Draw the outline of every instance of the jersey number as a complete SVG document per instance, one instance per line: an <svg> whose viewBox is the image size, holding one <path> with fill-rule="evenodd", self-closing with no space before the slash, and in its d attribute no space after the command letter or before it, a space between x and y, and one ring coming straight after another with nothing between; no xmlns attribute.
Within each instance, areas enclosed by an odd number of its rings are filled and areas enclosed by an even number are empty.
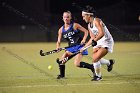
<svg viewBox="0 0 140 93"><path fill-rule="evenodd" d="M72 37L68 37L71 43L74 43L74 39L73 41Z"/></svg>

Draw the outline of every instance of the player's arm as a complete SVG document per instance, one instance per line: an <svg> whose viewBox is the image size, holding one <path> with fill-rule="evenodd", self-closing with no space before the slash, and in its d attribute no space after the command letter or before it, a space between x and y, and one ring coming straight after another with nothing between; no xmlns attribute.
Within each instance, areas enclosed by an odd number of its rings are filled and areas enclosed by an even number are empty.
<svg viewBox="0 0 140 93"><path fill-rule="evenodd" d="M62 26L58 31L58 37L56 45L56 49L59 49L60 47L62 35Z"/></svg>
<svg viewBox="0 0 140 93"><path fill-rule="evenodd" d="M94 41L97 41L103 37L104 35L103 27L101 23L99 18L96 18L95 21L94 21L96 26L98 30L98 33L95 38Z"/></svg>
<svg viewBox="0 0 140 93"><path fill-rule="evenodd" d="M76 29L82 31L84 34L84 36L81 42L83 45L85 43L88 35L88 30L87 30L79 24L78 23L74 23L74 29Z"/></svg>
<svg viewBox="0 0 140 93"><path fill-rule="evenodd" d="M89 28L88 27L88 31L90 35L90 38L84 47L86 47L92 44L92 40L96 39L95 38L95 36Z"/></svg>

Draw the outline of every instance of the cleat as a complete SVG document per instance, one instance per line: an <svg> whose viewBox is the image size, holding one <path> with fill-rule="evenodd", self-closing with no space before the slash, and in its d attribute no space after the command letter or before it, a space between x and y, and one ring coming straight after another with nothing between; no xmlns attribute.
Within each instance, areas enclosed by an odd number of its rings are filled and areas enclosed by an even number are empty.
<svg viewBox="0 0 140 93"><path fill-rule="evenodd" d="M116 61L112 59L108 60L110 61L110 65L108 66L107 67L107 71L109 72L113 69L113 65L115 62Z"/></svg>
<svg viewBox="0 0 140 93"><path fill-rule="evenodd" d="M102 80L102 77L94 76L94 78L90 81L98 81Z"/></svg>
<svg viewBox="0 0 140 93"><path fill-rule="evenodd" d="M66 77L59 75L58 74L57 79L64 79Z"/></svg>

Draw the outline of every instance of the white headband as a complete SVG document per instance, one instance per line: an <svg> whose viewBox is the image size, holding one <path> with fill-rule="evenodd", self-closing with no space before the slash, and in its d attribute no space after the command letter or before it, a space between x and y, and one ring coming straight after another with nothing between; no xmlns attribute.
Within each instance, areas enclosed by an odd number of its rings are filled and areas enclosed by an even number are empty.
<svg viewBox="0 0 140 93"><path fill-rule="evenodd" d="M92 14L94 13L89 13L84 11L81 12L84 14L94 15Z"/></svg>

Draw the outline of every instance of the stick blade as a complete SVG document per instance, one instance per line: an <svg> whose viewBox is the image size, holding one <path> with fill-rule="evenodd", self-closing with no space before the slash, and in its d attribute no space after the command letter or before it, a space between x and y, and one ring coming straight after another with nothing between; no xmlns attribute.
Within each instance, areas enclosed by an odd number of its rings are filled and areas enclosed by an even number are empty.
<svg viewBox="0 0 140 93"><path fill-rule="evenodd" d="M41 56L45 56L42 49L41 51L40 49L40 54Z"/></svg>

